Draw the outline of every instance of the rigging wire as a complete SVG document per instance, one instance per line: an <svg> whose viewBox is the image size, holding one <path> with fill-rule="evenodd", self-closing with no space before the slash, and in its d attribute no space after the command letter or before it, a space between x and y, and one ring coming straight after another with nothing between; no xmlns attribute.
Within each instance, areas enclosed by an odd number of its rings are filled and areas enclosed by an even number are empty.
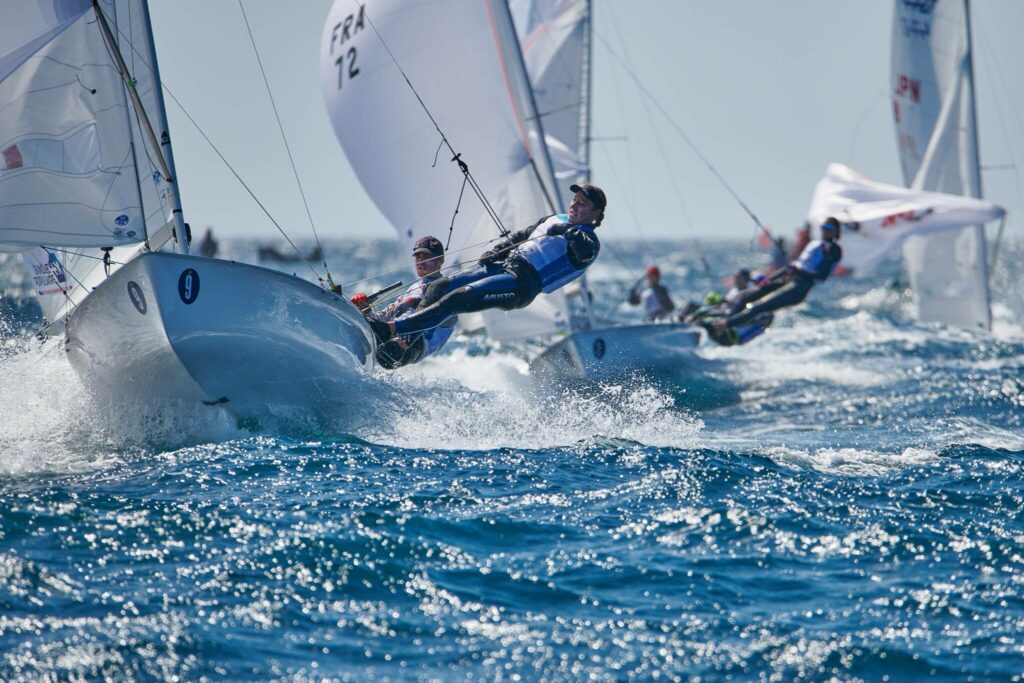
<svg viewBox="0 0 1024 683"><path fill-rule="evenodd" d="M275 117L299 191L317 246L323 256L323 251L311 212L283 126L269 83L242 1L238 0L239 7L252 45ZM330 272L324 256L323 264L329 283L331 280Z"/></svg>
<svg viewBox="0 0 1024 683"><path fill-rule="evenodd" d="M635 166L632 145L626 144L625 149L629 185L623 184L617 176L616 180L626 191L625 198L630 209L645 261L652 262L652 252L646 239L639 216L627 198L638 195L636 182L639 175L635 171ZM623 97L615 98L621 124L626 127L625 123L628 119L625 113ZM618 75L615 69L608 69L615 92L623 92L619 85ZM602 150L609 162L610 167L614 170L617 166L612 160L608 150L602 146ZM591 33L596 32L591 22ZM591 137L590 143L596 139Z"/></svg>
<svg viewBox="0 0 1024 683"><path fill-rule="evenodd" d="M1000 97L993 97L1004 139L1004 143L1010 159L1016 186L1018 203L1024 208L1024 187L1022 183L1020 169L1017 163L1001 101ZM1004 75L993 55L993 49L980 50L986 70L995 73L1003 89L993 88L994 92L1010 93L1015 92L1008 88ZM1012 97L1007 96L1006 99L1020 129L1024 133L1024 120L1017 109ZM991 44L981 21L976 20L974 24L986 44ZM1001 226L996 243L996 249L998 249L998 243L1003 231Z"/></svg>
<svg viewBox="0 0 1024 683"><path fill-rule="evenodd" d="M218 156L285 239L296 252L320 283L325 281L311 263L302 253L278 222L221 152L169 88L166 83L162 82L164 89L190 122Z"/></svg>
<svg viewBox="0 0 1024 683"><path fill-rule="evenodd" d="M749 207L735 191L674 119L663 105L658 101L644 84L615 51L606 39L599 33L594 32L605 46L612 57L617 61L636 84L641 93L646 97L665 118L672 128L676 132L752 220L758 228L771 237L771 232L762 223Z"/></svg>
<svg viewBox="0 0 1024 683"><path fill-rule="evenodd" d="M716 285L703 248L696 236L693 222L677 178L668 155L666 146L662 141L660 130L655 121L651 108L649 99L641 97L641 101L652 132L654 136L659 155L669 178L684 218L686 227L690 233L690 238L699 260L713 290ZM630 71L635 73L626 42L620 32L618 37L626 63ZM613 24L618 25L617 21L613 17ZM608 11L611 15L611 7Z"/></svg>

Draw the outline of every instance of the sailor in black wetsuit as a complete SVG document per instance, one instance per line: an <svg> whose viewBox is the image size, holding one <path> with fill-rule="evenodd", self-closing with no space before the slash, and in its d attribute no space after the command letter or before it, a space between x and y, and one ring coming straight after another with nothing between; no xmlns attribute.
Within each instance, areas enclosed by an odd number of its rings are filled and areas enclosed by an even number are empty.
<svg viewBox="0 0 1024 683"><path fill-rule="evenodd" d="M424 306L411 315L392 321L371 320L371 326L381 344L395 335L407 335L432 329L440 325L452 315L491 309L513 310L527 306L542 292L549 293L577 279L596 259L600 246L595 230L603 220L606 201L605 193L595 185L586 184L569 187L575 194L567 214L558 214L542 219L531 227L511 233L480 257L479 265L431 284L424 296Z"/></svg>
<svg viewBox="0 0 1024 683"><path fill-rule="evenodd" d="M822 238L808 244L798 258L783 269L769 276L764 284L736 302L732 310L737 311L714 325L734 327L743 325L761 314L797 304L804 300L812 287L818 282L823 282L830 276L841 259L842 251L837 242L840 236L840 223L835 217L829 217L821 227Z"/></svg>

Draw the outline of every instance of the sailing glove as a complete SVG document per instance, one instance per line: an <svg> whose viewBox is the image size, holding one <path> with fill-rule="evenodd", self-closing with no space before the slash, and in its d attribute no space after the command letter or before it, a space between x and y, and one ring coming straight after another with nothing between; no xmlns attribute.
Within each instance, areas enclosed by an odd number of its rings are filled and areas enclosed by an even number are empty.
<svg viewBox="0 0 1024 683"><path fill-rule="evenodd" d="M370 306L369 300L366 294L362 293L357 293L350 298L351 303L357 307L361 311L367 310Z"/></svg>
<svg viewBox="0 0 1024 683"><path fill-rule="evenodd" d="M498 263L504 260L504 255L494 250L487 250L480 255L479 264L483 266Z"/></svg>

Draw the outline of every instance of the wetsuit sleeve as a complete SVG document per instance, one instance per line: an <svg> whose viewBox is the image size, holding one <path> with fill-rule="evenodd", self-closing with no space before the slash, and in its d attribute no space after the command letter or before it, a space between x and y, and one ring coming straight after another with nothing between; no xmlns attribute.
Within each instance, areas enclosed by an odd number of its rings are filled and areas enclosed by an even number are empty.
<svg viewBox="0 0 1024 683"><path fill-rule="evenodd" d="M505 238L494 244L493 247L482 255L481 260L487 261L502 260L507 256L510 249L514 246L527 240L536 228L543 222L547 220L551 216L545 216L529 227L509 233Z"/></svg>
<svg viewBox="0 0 1024 683"><path fill-rule="evenodd" d="M600 244L595 234L573 227L566 230L565 237L568 243L567 248L568 261L577 269L586 269L596 258L600 248Z"/></svg>

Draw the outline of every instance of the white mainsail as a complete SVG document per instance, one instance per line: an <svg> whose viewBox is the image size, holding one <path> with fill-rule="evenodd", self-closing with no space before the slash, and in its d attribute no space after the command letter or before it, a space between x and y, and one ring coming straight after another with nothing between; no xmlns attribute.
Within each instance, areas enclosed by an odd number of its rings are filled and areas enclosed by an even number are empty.
<svg viewBox="0 0 1024 683"><path fill-rule="evenodd" d="M891 65L893 112L904 181L914 189L981 198L968 9L965 0L931 0L927 2L896 1L895 5ZM988 329L991 323L984 233L981 225L908 240L902 252L914 295L919 319L972 328Z"/></svg>
<svg viewBox="0 0 1024 683"><path fill-rule="evenodd" d="M463 177L436 128L444 132L507 229L520 229L559 209L554 175L508 7L502 0L448 0L419 4L390 0L374 0L363 5L337 0L328 18L322 41L321 78L328 111L338 139L365 190L392 224L408 253L414 240L429 233L447 242L454 212L459 203ZM500 232L467 186L448 246L449 261L472 262ZM527 310L499 316L519 321L496 338L520 337L555 332L529 320L536 312L548 307L559 330L568 324L561 295L539 297ZM437 127L416 100L418 94Z"/></svg>
<svg viewBox="0 0 1024 683"><path fill-rule="evenodd" d="M812 224L818 225L831 215L837 217L844 225L841 243L843 252L842 264L858 273L870 270L910 239L926 236L928 240L944 232L961 231L965 226L978 225L1005 216L1005 210L989 202L964 196L914 190L873 181L842 164L832 163L816 186L808 216Z"/></svg>
<svg viewBox="0 0 1024 683"><path fill-rule="evenodd" d="M147 8L143 0L102 0L97 4L111 33L106 39L92 2L80 0L58 3L28 0L8 6L0 33L0 103L0 179L0 244L7 249L23 250L37 287L45 318L52 321L63 316L113 270L139 252L151 233L167 235L176 207L173 184L167 181L174 168L167 137ZM107 41L116 42L143 110L138 111L128 95L118 62ZM45 285L41 263L66 279L61 286ZM154 146L142 126L147 119L161 139ZM104 267L104 248L109 250L109 267ZM157 248L167 237L163 236L151 247Z"/></svg>

